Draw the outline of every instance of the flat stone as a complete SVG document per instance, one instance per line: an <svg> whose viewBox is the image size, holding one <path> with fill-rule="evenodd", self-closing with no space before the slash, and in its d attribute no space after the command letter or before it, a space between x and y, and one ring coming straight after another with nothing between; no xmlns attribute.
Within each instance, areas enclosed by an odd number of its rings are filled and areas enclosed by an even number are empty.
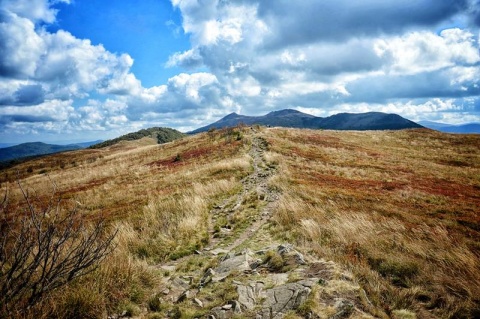
<svg viewBox="0 0 480 319"><path fill-rule="evenodd" d="M306 301L311 291L311 289L318 279L311 278L299 281L294 283L290 283L270 289L266 290L266 298L263 304L261 313L263 318L281 318L283 314L289 310L293 310L296 309Z"/></svg>
<svg viewBox="0 0 480 319"><path fill-rule="evenodd" d="M188 289L190 286L189 282L185 282L185 281L177 277L172 280L172 282L175 286L180 287L186 289Z"/></svg>
<svg viewBox="0 0 480 319"><path fill-rule="evenodd" d="M252 271L250 264L252 260L250 251L247 251L239 255L232 256L222 261L219 265L215 270L215 274L211 281L215 282L221 281L228 277L233 271L237 272Z"/></svg>
<svg viewBox="0 0 480 319"><path fill-rule="evenodd" d="M288 280L289 276L289 274L287 273L273 273L275 274L270 274L269 277L272 281L274 286L278 286L286 284Z"/></svg>
<svg viewBox="0 0 480 319"><path fill-rule="evenodd" d="M237 285L237 292L239 296L238 301L241 305L250 310L255 308L257 301L264 299L266 297L264 289L264 284L261 282L256 282L246 285Z"/></svg>
<svg viewBox="0 0 480 319"><path fill-rule="evenodd" d="M163 265L159 266L159 268L165 271L174 272L176 270L176 266L172 265Z"/></svg>
<svg viewBox="0 0 480 319"><path fill-rule="evenodd" d="M230 251L221 248L217 248L210 251L211 254L216 256L220 254L226 254Z"/></svg>

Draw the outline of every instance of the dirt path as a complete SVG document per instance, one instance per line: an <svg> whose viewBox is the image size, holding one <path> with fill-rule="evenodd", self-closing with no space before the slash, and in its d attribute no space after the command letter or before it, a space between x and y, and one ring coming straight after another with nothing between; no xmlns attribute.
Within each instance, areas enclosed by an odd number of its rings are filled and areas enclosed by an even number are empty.
<svg viewBox="0 0 480 319"><path fill-rule="evenodd" d="M239 246L252 236L257 230L267 222L278 198L278 194L268 186L268 181L275 173L275 169L268 165L264 157L264 153L268 147L267 142L262 138L255 134L252 139L252 145L249 154L251 156L253 164L253 172L241 181L243 188L241 192L232 196L216 206L210 212L210 230L211 238L210 245L204 249L208 251L218 248L223 251L230 252ZM255 215L250 217L246 222L248 226L239 231L234 230L235 225L231 226L231 221L251 204L252 198L256 200L259 206ZM221 217L228 222L220 228L220 236L213 227Z"/></svg>
<svg viewBox="0 0 480 319"><path fill-rule="evenodd" d="M199 311L200 315L190 316L200 318L283 318L289 311L298 309L310 298L316 301L304 307L312 318L328 317L333 318L353 317L358 318L374 318L365 312L372 307L363 290L355 282L350 273L331 261L326 261L298 251L290 243L277 243L266 228L278 202L279 194L269 186L269 180L276 174L276 169L266 161L264 153L268 148L268 144L257 132L253 132L251 148L249 154L252 160L253 171L241 181L242 190L224 200L209 211L209 245L195 255L190 255L157 266L166 272L159 289L159 301L177 312L168 312L167 317L176 317L183 312L186 317ZM318 291L310 297L312 291Z"/></svg>

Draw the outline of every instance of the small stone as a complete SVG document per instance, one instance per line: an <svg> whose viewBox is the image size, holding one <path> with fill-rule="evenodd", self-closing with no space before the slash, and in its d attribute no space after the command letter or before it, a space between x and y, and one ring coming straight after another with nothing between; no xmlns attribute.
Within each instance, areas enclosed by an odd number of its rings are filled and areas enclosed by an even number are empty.
<svg viewBox="0 0 480 319"><path fill-rule="evenodd" d="M241 310L241 306L239 302L235 300L231 301L229 301L229 304L232 305L234 313L239 313L243 312Z"/></svg>
<svg viewBox="0 0 480 319"><path fill-rule="evenodd" d="M192 276L182 276L183 279L187 280L190 285L194 282L193 281L194 277Z"/></svg>
<svg viewBox="0 0 480 319"><path fill-rule="evenodd" d="M183 292L178 298L176 302L177 303L179 303L191 298L191 292L188 290L187 290Z"/></svg>
<svg viewBox="0 0 480 319"><path fill-rule="evenodd" d="M224 305L220 308L223 310L229 310L233 308L233 305L231 304L227 304L225 305Z"/></svg>
<svg viewBox="0 0 480 319"><path fill-rule="evenodd" d="M208 268L204 275L205 276L211 276L215 275L215 271L211 268Z"/></svg>
<svg viewBox="0 0 480 319"><path fill-rule="evenodd" d="M184 289L188 289L190 285L190 284L182 279L177 277L178 278L174 278L172 282L175 286L180 287Z"/></svg>
<svg viewBox="0 0 480 319"><path fill-rule="evenodd" d="M292 245L290 244L282 244L278 246L277 250L280 255L282 255L289 252L292 248Z"/></svg>
<svg viewBox="0 0 480 319"><path fill-rule="evenodd" d="M194 302L201 308L203 308L203 303L200 299L196 298L194 298Z"/></svg>
<svg viewBox="0 0 480 319"><path fill-rule="evenodd" d="M162 292L164 295L168 295L170 292L171 291L167 288L162 291Z"/></svg>

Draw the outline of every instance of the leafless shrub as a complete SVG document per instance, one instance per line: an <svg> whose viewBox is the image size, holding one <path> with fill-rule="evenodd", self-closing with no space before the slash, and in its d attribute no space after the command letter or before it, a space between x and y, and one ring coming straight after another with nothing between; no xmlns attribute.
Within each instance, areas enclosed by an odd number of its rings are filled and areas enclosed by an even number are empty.
<svg viewBox="0 0 480 319"><path fill-rule="evenodd" d="M43 206L38 196L30 196L18 181L24 205L21 207L9 204L8 190L6 190L0 209L0 317L10 317L24 313L44 299L50 291L62 286L78 277L91 272L97 267L100 261L114 249L112 243L117 231L107 234L107 227L103 219L88 223L79 214L77 206L66 208L56 194L55 184L50 198Z"/></svg>

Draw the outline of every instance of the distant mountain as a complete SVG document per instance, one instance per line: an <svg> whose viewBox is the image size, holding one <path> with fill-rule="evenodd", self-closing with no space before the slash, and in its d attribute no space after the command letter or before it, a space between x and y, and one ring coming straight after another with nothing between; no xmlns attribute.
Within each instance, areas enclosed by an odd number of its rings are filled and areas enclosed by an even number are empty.
<svg viewBox="0 0 480 319"><path fill-rule="evenodd" d="M157 140L158 144L160 144L168 142L184 137L186 134L180 132L174 129L169 128L157 127L153 127L148 129L143 129L139 131L120 136L120 137L102 142L89 147L95 149L110 146L118 143L122 141L127 141L138 140L144 137L151 137Z"/></svg>
<svg viewBox="0 0 480 319"><path fill-rule="evenodd" d="M27 157L43 155L61 152L73 150L81 149L82 147L78 145L62 145L48 144L40 142L31 142L29 143L24 143L17 145L0 149L0 161L7 161L20 158Z"/></svg>
<svg viewBox="0 0 480 319"><path fill-rule="evenodd" d="M68 144L67 146L79 146L81 148L87 148L93 145L98 144L104 141L102 140L94 140L96 141L84 142Z"/></svg>
<svg viewBox="0 0 480 319"><path fill-rule="evenodd" d="M346 130L394 130L412 128L421 128L422 126L395 114L389 114L378 112L372 112L356 114L348 113L341 113L326 118L318 117L300 112L295 110L287 109L283 110L271 112L263 116L245 116L234 113L228 115L218 121L190 132L191 134L207 131L212 128L219 128L235 126L239 124L253 125L254 124L297 128L323 129Z"/></svg>
<svg viewBox="0 0 480 319"><path fill-rule="evenodd" d="M454 125L436 122L426 121L421 121L418 123L428 128L436 130L443 132L452 133L462 133L464 134L469 133L473 133L480 134L480 123L469 123L458 125Z"/></svg>
<svg viewBox="0 0 480 319"><path fill-rule="evenodd" d="M0 143L0 148L4 148L9 147L16 145L19 145L16 143Z"/></svg>

